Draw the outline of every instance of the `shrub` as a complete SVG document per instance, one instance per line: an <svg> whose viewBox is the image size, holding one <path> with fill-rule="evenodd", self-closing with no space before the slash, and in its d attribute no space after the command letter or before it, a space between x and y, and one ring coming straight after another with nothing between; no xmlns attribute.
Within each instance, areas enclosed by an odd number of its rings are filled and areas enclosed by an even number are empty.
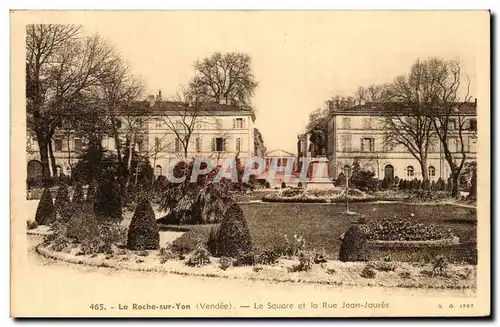
<svg viewBox="0 0 500 327"><path fill-rule="evenodd" d="M193 251L197 248L201 246L206 247L209 236L209 228L206 228L206 226L200 226L200 228L196 227L198 228L194 228L185 233L173 241L170 247L174 252L181 254L185 254Z"/></svg>
<svg viewBox="0 0 500 327"><path fill-rule="evenodd" d="M78 182L75 187L73 196L72 198L72 202L75 203L83 203L85 200L82 184Z"/></svg>
<svg viewBox="0 0 500 327"><path fill-rule="evenodd" d="M252 250L252 241L248 226L242 210L238 204L234 203L229 207L221 224L217 237L217 256L225 256L234 257L241 253L250 253Z"/></svg>
<svg viewBox="0 0 500 327"><path fill-rule="evenodd" d="M265 250L261 252L258 256L257 261L259 264L266 265L271 265L277 263L277 262L281 255L281 252L276 248L272 248L274 249Z"/></svg>
<svg viewBox="0 0 500 327"><path fill-rule="evenodd" d="M86 244L90 246L91 243L98 241L100 234L98 223L94 213L90 205L88 204L84 204L75 206L72 214L67 225L67 234L69 238L75 239L78 243L82 244Z"/></svg>
<svg viewBox="0 0 500 327"><path fill-rule="evenodd" d="M433 240L448 239L452 237L451 231L441 229L434 225L430 224L416 223L409 219L397 219L393 218L391 219L385 219L378 223L367 224L363 226L366 235L369 240L396 241L412 241Z"/></svg>
<svg viewBox="0 0 500 327"><path fill-rule="evenodd" d="M56 220L56 214L55 209L50 191L48 188L45 188L42 195L36 211L35 220L39 225L46 225L51 223Z"/></svg>
<svg viewBox="0 0 500 327"><path fill-rule="evenodd" d="M282 254L290 257L298 255L299 251L304 251L306 247L306 240L302 237L304 236L297 236L297 234L294 234L292 239L289 239L287 235L285 233L284 238L285 240L284 245L282 250Z"/></svg>
<svg viewBox="0 0 500 327"><path fill-rule="evenodd" d="M446 277L448 274L449 262L446 256L442 255L438 255L437 258L436 256L432 262L433 271L432 269L433 275L444 276Z"/></svg>
<svg viewBox="0 0 500 327"><path fill-rule="evenodd" d="M37 222L33 220L29 220L28 222L27 220L27 229L30 230L34 229L38 227L38 223Z"/></svg>
<svg viewBox="0 0 500 327"><path fill-rule="evenodd" d="M286 183L284 182L281 183L281 188L286 188Z"/></svg>
<svg viewBox="0 0 500 327"><path fill-rule="evenodd" d="M299 181L297 185L298 188L302 188L303 187L302 182Z"/></svg>
<svg viewBox="0 0 500 327"><path fill-rule="evenodd" d="M375 278L377 274L377 271L372 267L368 264L363 268L363 269L360 275L360 276L364 278L371 279Z"/></svg>
<svg viewBox="0 0 500 327"><path fill-rule="evenodd" d="M235 266L249 266L254 265L257 260L255 254L252 252L242 252L237 255L233 264Z"/></svg>
<svg viewBox="0 0 500 327"><path fill-rule="evenodd" d="M158 225L156 224L155 215L150 203L145 197L138 205L131 221L128 232L127 244L127 248L133 250L158 249L160 239Z"/></svg>
<svg viewBox="0 0 500 327"><path fill-rule="evenodd" d="M352 226L348 229L344 235L339 252L339 260L343 262L352 261L365 261L369 259L369 256L367 244L367 237L366 233L363 228L356 224Z"/></svg>
<svg viewBox="0 0 500 327"><path fill-rule="evenodd" d="M94 204L94 211L99 222L113 222L117 223L122 221L122 201L120 187L118 183L111 174L102 178L99 184L96 192L96 196Z"/></svg>
<svg viewBox="0 0 500 327"><path fill-rule="evenodd" d="M123 226L119 224L110 223L106 223L99 226L99 237L101 245L100 251L107 253L112 252L112 246L122 246L126 245L127 241L127 227Z"/></svg>
<svg viewBox="0 0 500 327"><path fill-rule="evenodd" d="M291 267L290 272L304 271L308 271L311 270L313 262L311 254L304 251L301 251L298 256L299 262L298 264Z"/></svg>
<svg viewBox="0 0 500 327"><path fill-rule="evenodd" d="M404 190L404 185L405 187L404 181L405 183L404 179L400 179L399 184L399 188L400 190Z"/></svg>
<svg viewBox="0 0 500 327"><path fill-rule="evenodd" d="M70 202L68 185L64 184L60 184L57 192L54 206L55 210L62 222L65 222L69 220L70 213L68 212Z"/></svg>
<svg viewBox="0 0 500 327"><path fill-rule="evenodd" d="M401 271L399 274L400 277L404 279L408 279L411 278L411 273L410 271L405 269L406 270Z"/></svg>
<svg viewBox="0 0 500 327"><path fill-rule="evenodd" d="M221 257L219 261L219 265L220 269L225 270L226 270L230 267L232 263L232 259L228 257Z"/></svg>
<svg viewBox="0 0 500 327"><path fill-rule="evenodd" d="M378 271L387 272L392 272L396 270L398 268L397 267L396 263L384 261L378 261L374 262L371 262L371 267L376 270Z"/></svg>
<svg viewBox="0 0 500 327"><path fill-rule="evenodd" d="M203 247L199 247L193 251L189 256L185 264L189 266L201 266L206 265L210 263L210 259L208 250Z"/></svg>
<svg viewBox="0 0 500 327"><path fill-rule="evenodd" d="M354 160L353 166L353 170L352 175L350 179L350 185L358 189L365 191L374 191L377 187L378 181L375 177L376 173L373 171L361 169L358 158Z"/></svg>
<svg viewBox="0 0 500 327"><path fill-rule="evenodd" d="M96 193L97 181L94 179L89 183L86 196L86 202L93 204L95 200Z"/></svg>
<svg viewBox="0 0 500 327"><path fill-rule="evenodd" d="M327 261L327 260L323 254L319 253L315 253L314 256L313 262L316 264L326 263Z"/></svg>
<svg viewBox="0 0 500 327"><path fill-rule="evenodd" d="M168 261L171 260L176 259L178 256L174 253L173 253L171 249L167 248L160 248L158 255L160 259L160 263L163 264Z"/></svg>

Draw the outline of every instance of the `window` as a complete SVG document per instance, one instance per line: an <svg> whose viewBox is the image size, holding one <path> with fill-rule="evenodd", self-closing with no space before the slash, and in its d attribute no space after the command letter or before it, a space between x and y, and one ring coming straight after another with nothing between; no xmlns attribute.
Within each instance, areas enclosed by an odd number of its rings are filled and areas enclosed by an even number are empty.
<svg viewBox="0 0 500 327"><path fill-rule="evenodd" d="M364 152L373 152L374 150L374 139L372 138L362 138L361 141L361 151Z"/></svg>
<svg viewBox="0 0 500 327"><path fill-rule="evenodd" d="M176 138L175 141L175 152L180 152L181 150L180 151L181 147L181 143L179 138Z"/></svg>
<svg viewBox="0 0 500 327"><path fill-rule="evenodd" d="M369 118L364 118L363 121L363 129L369 129L373 128L371 126L371 119Z"/></svg>
<svg viewBox="0 0 500 327"><path fill-rule="evenodd" d="M469 130L472 131L476 131L477 129L477 120L475 119L470 119L469 122Z"/></svg>
<svg viewBox="0 0 500 327"><path fill-rule="evenodd" d="M277 166L280 167L286 167L287 163L287 158L280 158L279 157Z"/></svg>
<svg viewBox="0 0 500 327"><path fill-rule="evenodd" d="M197 137L195 141L196 141L196 152L201 152L202 150L202 145L201 138L199 137Z"/></svg>
<svg viewBox="0 0 500 327"><path fill-rule="evenodd" d="M472 152L472 153L476 152L476 141L477 143L476 137L470 136L469 135L468 142L468 152Z"/></svg>
<svg viewBox="0 0 500 327"><path fill-rule="evenodd" d="M456 138L449 138L448 141L448 145L450 152L460 152L460 141Z"/></svg>
<svg viewBox="0 0 500 327"><path fill-rule="evenodd" d="M343 118L343 129L348 129L352 128L350 126L350 118Z"/></svg>
<svg viewBox="0 0 500 327"><path fill-rule="evenodd" d="M433 166L429 166L428 171L429 178L430 177L435 177L436 173L435 167Z"/></svg>
<svg viewBox="0 0 500 327"><path fill-rule="evenodd" d="M244 128L244 119L242 118L237 118L233 120L233 128L240 129Z"/></svg>
<svg viewBox="0 0 500 327"><path fill-rule="evenodd" d="M203 122L196 122L195 127L197 129L203 129L204 127L204 126Z"/></svg>
<svg viewBox="0 0 500 327"><path fill-rule="evenodd" d="M222 120L217 118L216 121L216 128L218 129L222 129Z"/></svg>
<svg viewBox="0 0 500 327"><path fill-rule="evenodd" d="M175 126L175 127L178 131L183 130L184 130L184 125L182 121L176 121Z"/></svg>
<svg viewBox="0 0 500 327"><path fill-rule="evenodd" d="M449 119L448 122L448 129L451 130L456 129L456 120L454 119Z"/></svg>
<svg viewBox="0 0 500 327"><path fill-rule="evenodd" d="M407 169L407 177L413 177L414 175L414 170L413 166L408 166Z"/></svg>
<svg viewBox="0 0 500 327"><path fill-rule="evenodd" d="M160 165L156 165L155 170L155 175L158 176L162 175L162 167Z"/></svg>
<svg viewBox="0 0 500 327"><path fill-rule="evenodd" d="M212 151L215 151L220 152L224 151L225 147L225 141L222 137L218 137L213 139L212 147Z"/></svg>
<svg viewBox="0 0 500 327"><path fill-rule="evenodd" d="M241 150L241 138L236 138L236 152L240 152Z"/></svg>
<svg viewBox="0 0 500 327"><path fill-rule="evenodd" d="M161 128L162 122L162 120L158 118L156 119L155 120L155 128Z"/></svg>
<svg viewBox="0 0 500 327"><path fill-rule="evenodd" d="M54 150L57 151L62 151L63 143L62 139L58 138L56 139L54 139Z"/></svg>
<svg viewBox="0 0 500 327"><path fill-rule="evenodd" d="M82 149L82 139L78 138L75 138L74 143L74 150L77 151L81 151Z"/></svg>
<svg viewBox="0 0 500 327"><path fill-rule="evenodd" d="M352 145L351 143L352 139L352 135L343 135L342 137L341 135L342 151L343 152L347 152L351 151Z"/></svg>
<svg viewBox="0 0 500 327"><path fill-rule="evenodd" d="M155 151L159 151L159 150L161 147L161 141L159 137L155 137Z"/></svg>

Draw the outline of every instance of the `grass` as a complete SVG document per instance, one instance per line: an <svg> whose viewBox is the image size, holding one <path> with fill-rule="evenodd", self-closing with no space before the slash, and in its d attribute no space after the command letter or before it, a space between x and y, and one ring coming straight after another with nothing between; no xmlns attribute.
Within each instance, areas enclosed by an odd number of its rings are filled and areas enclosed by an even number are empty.
<svg viewBox="0 0 500 327"><path fill-rule="evenodd" d="M354 219L352 216L343 214L345 210L345 205L330 205L299 203L250 203L241 205L247 219L252 236L254 247L258 250L268 249L277 243L282 241L285 234L290 236L294 234L302 235L307 240L307 248L325 252L329 258L336 259L341 243L339 236L348 229ZM411 213L415 214L411 219L424 223L433 224L445 229L451 229L452 233L457 236L464 245L456 249L453 254L454 261L466 261L470 251L476 249L476 215L474 210L450 205L419 205L396 203L359 203L350 205L350 210L367 216L367 222L380 220L391 217L408 217ZM465 258L460 258L462 253Z"/></svg>

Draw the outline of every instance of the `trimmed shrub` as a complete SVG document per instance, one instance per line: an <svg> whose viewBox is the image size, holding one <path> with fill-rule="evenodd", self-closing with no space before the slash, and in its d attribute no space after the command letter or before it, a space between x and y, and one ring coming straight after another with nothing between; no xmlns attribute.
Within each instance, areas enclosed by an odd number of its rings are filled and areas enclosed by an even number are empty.
<svg viewBox="0 0 500 327"><path fill-rule="evenodd" d="M297 185L298 188L302 188L303 186L302 182L299 181Z"/></svg>
<svg viewBox="0 0 500 327"><path fill-rule="evenodd" d="M281 183L281 188L286 188L286 183L284 182Z"/></svg>
<svg viewBox="0 0 500 327"><path fill-rule="evenodd" d="M96 189L97 181L94 179L89 183L86 196L86 202L94 204L96 193Z"/></svg>
<svg viewBox="0 0 500 327"><path fill-rule="evenodd" d="M367 264L362 271L360 275L360 276L364 278L371 279L375 278L377 274L377 272L371 265Z"/></svg>
<svg viewBox="0 0 500 327"><path fill-rule="evenodd" d="M75 187L74 193L72 198L72 202L75 203L83 203L85 200L82 184L78 182Z"/></svg>
<svg viewBox="0 0 500 327"><path fill-rule="evenodd" d="M100 232L97 220L91 206L88 204L82 204L80 205L75 205L71 216L67 225L67 233L68 237L75 239L78 243L83 244L89 245L98 242Z"/></svg>
<svg viewBox="0 0 500 327"><path fill-rule="evenodd" d="M210 258L209 253L207 249L203 247L199 247L193 251L189 256L186 261L185 264L189 266L202 266L206 265L210 263Z"/></svg>
<svg viewBox="0 0 500 327"><path fill-rule="evenodd" d="M362 229L360 225L356 224L348 229L344 235L341 245L339 253L339 260L343 262L352 261L365 261L369 260L369 256L367 242L367 236L363 229Z"/></svg>
<svg viewBox="0 0 500 327"><path fill-rule="evenodd" d="M103 178L99 184L97 189L96 196L94 204L94 210L98 221L103 222L113 222L117 223L122 221L122 201L120 187L117 181L112 177Z"/></svg>
<svg viewBox="0 0 500 327"><path fill-rule="evenodd" d="M127 248L133 250L141 250L158 249L160 239L158 226L155 219L155 214L148 199L142 199L136 209L128 230Z"/></svg>
<svg viewBox="0 0 500 327"><path fill-rule="evenodd" d="M200 225L200 227L193 228L176 239L172 243L170 247L172 251L181 254L185 254L193 251L197 248L202 246L206 246L209 238L210 229L206 226Z"/></svg>
<svg viewBox="0 0 500 327"><path fill-rule="evenodd" d="M219 268L222 270L227 270L232 264L232 259L228 257L221 257L219 261Z"/></svg>
<svg viewBox="0 0 500 327"><path fill-rule="evenodd" d="M36 211L35 220L39 225L46 225L51 223L56 220L56 213L50 190L47 188L45 188L42 195Z"/></svg>
<svg viewBox="0 0 500 327"><path fill-rule="evenodd" d="M245 253L242 252L237 255L233 264L235 266L249 266L253 265L257 262L258 258L256 256L253 252L249 252Z"/></svg>
<svg viewBox="0 0 500 327"><path fill-rule="evenodd" d="M401 179L399 182L399 188L400 190L404 190L404 185L405 187L404 180L405 179Z"/></svg>
<svg viewBox="0 0 500 327"><path fill-rule="evenodd" d="M38 227L38 223L37 222L32 220L28 220L27 223L27 229L29 230L34 229Z"/></svg>
<svg viewBox="0 0 500 327"><path fill-rule="evenodd" d="M56 214L59 214L58 219L61 219L62 222L67 222L69 219L70 214L68 211L70 202L69 191L68 186L65 184L60 184L57 192L54 206L55 208Z"/></svg>
<svg viewBox="0 0 500 327"><path fill-rule="evenodd" d="M260 253L257 258L257 263L264 265L271 265L277 263L277 262L281 255L281 253L280 249L275 247L275 248L269 250L265 250Z"/></svg>
<svg viewBox="0 0 500 327"><path fill-rule="evenodd" d="M217 234L217 251L216 255L234 257L242 253L248 253L252 251L252 244L251 237L247 223L242 210L238 204L234 203L228 209L225 214L225 216L221 223L221 225Z"/></svg>

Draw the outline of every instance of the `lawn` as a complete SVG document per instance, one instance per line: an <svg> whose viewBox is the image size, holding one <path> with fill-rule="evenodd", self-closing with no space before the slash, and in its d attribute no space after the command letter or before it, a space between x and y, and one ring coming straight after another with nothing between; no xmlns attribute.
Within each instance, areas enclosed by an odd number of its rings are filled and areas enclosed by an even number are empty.
<svg viewBox="0 0 500 327"><path fill-rule="evenodd" d="M341 213L345 211L345 205L331 205L300 203L250 203L241 205L247 219L256 250L270 248L275 244L282 241L285 234L290 236L294 234L301 235L306 239L308 249L326 252L327 256L333 259L337 258L341 242L339 238L341 234L347 230L355 218ZM462 245L453 249L451 256L458 261L470 261L469 257L476 247L476 215L475 210L451 205L417 205L397 203L359 203L350 205L350 210L366 215L368 222L385 218L395 217L399 218L408 217L413 213L413 220L436 225L446 229L451 229L454 235L458 236Z"/></svg>

